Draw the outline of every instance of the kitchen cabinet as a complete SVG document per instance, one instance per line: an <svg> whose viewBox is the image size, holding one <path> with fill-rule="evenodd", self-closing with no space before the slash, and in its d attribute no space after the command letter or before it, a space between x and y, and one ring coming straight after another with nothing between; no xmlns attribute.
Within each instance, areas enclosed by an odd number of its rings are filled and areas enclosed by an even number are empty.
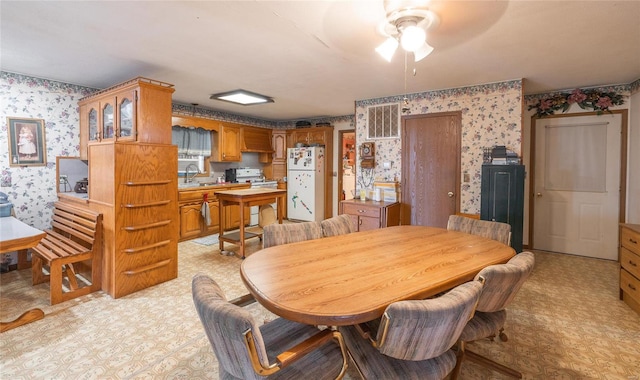
<svg viewBox="0 0 640 380"><path fill-rule="evenodd" d="M309 128L301 128L290 130L288 137L288 147L295 147L295 145L299 143L311 145L316 144L325 145L325 149L329 142L333 142L333 127L311 127Z"/></svg>
<svg viewBox="0 0 640 380"><path fill-rule="evenodd" d="M248 126L242 126L242 152L273 153L273 149L271 143L271 129Z"/></svg>
<svg viewBox="0 0 640 380"><path fill-rule="evenodd" d="M619 251L620 273L620 286L619 284L620 297L625 303L637 313L640 314L640 225L636 224L623 224L620 225L620 242Z"/></svg>
<svg viewBox="0 0 640 380"><path fill-rule="evenodd" d="M350 216L356 226L358 231L364 231L399 225L400 215L400 203L396 202L382 202L369 200L365 201L357 200L347 200L340 202L340 207L339 214L346 214Z"/></svg>
<svg viewBox="0 0 640 380"><path fill-rule="evenodd" d="M171 96L174 90L170 84L139 77L116 86L98 92L79 100L80 120L80 158L86 161L88 153L88 144L107 143L118 141L161 143L171 143L171 128L162 128L160 123L166 123L167 117L171 118Z"/></svg>
<svg viewBox="0 0 640 380"><path fill-rule="evenodd" d="M522 252L523 242L524 184L525 173L524 165L482 165L481 193L481 211L480 218L483 220L494 221L506 223L511 225L511 246L517 253Z"/></svg>
<svg viewBox="0 0 640 380"><path fill-rule="evenodd" d="M242 161L241 149L242 147L242 140L241 127L239 126L220 123L218 130L218 132L213 134L212 151L211 160L217 162L238 162Z"/></svg>
<svg viewBox="0 0 640 380"><path fill-rule="evenodd" d="M201 213L202 203L197 203L185 204L180 206L180 240L186 240L217 233L219 230L219 203L216 201L208 201L211 223L207 225Z"/></svg>
<svg viewBox="0 0 640 380"><path fill-rule="evenodd" d="M287 150L287 135L286 130L272 130L272 146L274 151L272 155L272 163L271 161L272 171L271 176L273 179L280 180L287 176L287 162L286 158Z"/></svg>
<svg viewBox="0 0 640 380"><path fill-rule="evenodd" d="M187 188L178 192L180 223L180 241L192 239L205 236L219 232L219 205L215 193L222 190L249 188L249 185L241 184L243 185L218 186ZM238 206L232 206L226 208L225 219L225 226L232 228L238 228L240 224L240 211ZM205 195L206 195L210 210L211 225L207 225L201 213L201 208ZM250 220L250 211L248 208L244 210L246 222Z"/></svg>
<svg viewBox="0 0 640 380"><path fill-rule="evenodd" d="M201 204L188 204L180 206L180 240L190 239L195 238L200 236L202 232Z"/></svg>
<svg viewBox="0 0 640 380"><path fill-rule="evenodd" d="M318 127L300 128L291 130L287 130L287 148L293 147L298 143L310 145L321 145L325 147L325 153L326 159L324 160L325 164L325 214L324 218L327 219L333 216L333 180L334 176L333 159L333 135L334 129L331 125L327 127Z"/></svg>

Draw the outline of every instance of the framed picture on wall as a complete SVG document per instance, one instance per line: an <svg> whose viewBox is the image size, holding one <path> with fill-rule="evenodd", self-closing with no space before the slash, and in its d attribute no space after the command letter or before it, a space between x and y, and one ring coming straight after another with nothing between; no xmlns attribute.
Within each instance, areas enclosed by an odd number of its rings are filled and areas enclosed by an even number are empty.
<svg viewBox="0 0 640 380"><path fill-rule="evenodd" d="M9 151L9 162L10 166L42 166L46 165L46 152L45 139L44 120L42 119L7 117L7 123Z"/></svg>

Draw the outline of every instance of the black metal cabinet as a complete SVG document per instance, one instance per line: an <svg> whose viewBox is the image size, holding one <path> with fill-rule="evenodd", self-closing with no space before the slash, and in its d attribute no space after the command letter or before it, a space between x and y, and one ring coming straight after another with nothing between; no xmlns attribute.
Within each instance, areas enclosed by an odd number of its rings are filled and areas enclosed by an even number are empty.
<svg viewBox="0 0 640 380"><path fill-rule="evenodd" d="M522 252L522 248L524 201L524 184L525 174L524 165L483 165L482 170L481 193L481 219L507 223L511 225L511 245L517 253Z"/></svg>

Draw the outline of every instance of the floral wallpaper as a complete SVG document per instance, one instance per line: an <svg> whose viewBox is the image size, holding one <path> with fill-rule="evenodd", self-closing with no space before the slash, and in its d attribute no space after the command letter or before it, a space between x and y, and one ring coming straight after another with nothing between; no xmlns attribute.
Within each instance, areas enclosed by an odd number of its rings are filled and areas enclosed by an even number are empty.
<svg viewBox="0 0 640 380"><path fill-rule="evenodd" d="M77 156L79 149L79 127L78 100L97 90L79 86L5 72L0 72L0 169L0 191L8 195L9 200L12 204L17 218L35 228L44 229L50 226L53 204L57 200L56 191L56 156ZM7 117L18 117L43 119L45 123L46 166L9 167ZM15 255L6 255L3 264L7 265L9 260L15 261Z"/></svg>
<svg viewBox="0 0 640 380"><path fill-rule="evenodd" d="M522 79L504 82L411 94L407 95L411 115L458 111L462 112L461 170L460 209L461 213L480 214L481 167L483 158L483 148L501 144L521 156L523 95ZM376 166L372 173L359 169L357 173L359 188L368 186L374 180L394 180L401 181L401 138L369 140L366 137L366 114L368 106L389 103L401 103L405 95L356 101L356 139L358 147L364 141L375 141L376 162L391 161L394 165L389 169L383 169L381 164ZM468 174L469 182L464 182L464 174Z"/></svg>
<svg viewBox="0 0 640 380"><path fill-rule="evenodd" d="M5 72L0 72L1 121L0 134L0 159L2 170L0 177L0 191L6 193L13 204L16 215L22 221L37 228L44 229L50 225L50 210L57 199L55 185L56 170L55 165L57 156L77 156L79 151L79 125L78 100L96 91L95 89ZM43 119L45 123L45 134L47 162L46 166L9 167L7 123L7 117L19 117Z"/></svg>

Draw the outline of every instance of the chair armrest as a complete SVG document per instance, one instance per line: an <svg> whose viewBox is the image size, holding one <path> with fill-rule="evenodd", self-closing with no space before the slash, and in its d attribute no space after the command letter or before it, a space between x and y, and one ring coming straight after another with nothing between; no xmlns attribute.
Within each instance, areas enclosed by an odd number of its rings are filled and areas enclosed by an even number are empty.
<svg viewBox="0 0 640 380"><path fill-rule="evenodd" d="M250 330L245 333L245 343L248 350L253 368L257 375L268 376L294 363L313 351L335 339L339 345L343 359L342 369L339 378L343 376L346 371L347 365L347 353L343 338L340 332L328 328L318 332L309 338L280 354L276 358L276 363L271 364L267 367L263 367L260 362L256 349L253 343L253 335Z"/></svg>
<svg viewBox="0 0 640 380"><path fill-rule="evenodd" d="M365 323L359 323L361 324L357 324L354 326L358 332L361 336L363 338L367 340L373 340L370 327Z"/></svg>
<svg viewBox="0 0 640 380"><path fill-rule="evenodd" d="M386 311L381 318L371 321L364 323L357 324L354 326L356 330L362 337L370 342L372 346L377 348L383 344L386 336L386 331L388 327L388 317ZM378 333L378 331L381 327L383 332L382 338L380 342L376 341Z"/></svg>
<svg viewBox="0 0 640 380"><path fill-rule="evenodd" d="M239 297L233 299L229 301L232 304L242 307L247 306L257 301L255 299L252 294L246 294Z"/></svg>
<svg viewBox="0 0 640 380"><path fill-rule="evenodd" d="M332 340L335 332L327 328L312 336L306 340L278 355L276 359L279 363L282 369L298 360L309 353Z"/></svg>

